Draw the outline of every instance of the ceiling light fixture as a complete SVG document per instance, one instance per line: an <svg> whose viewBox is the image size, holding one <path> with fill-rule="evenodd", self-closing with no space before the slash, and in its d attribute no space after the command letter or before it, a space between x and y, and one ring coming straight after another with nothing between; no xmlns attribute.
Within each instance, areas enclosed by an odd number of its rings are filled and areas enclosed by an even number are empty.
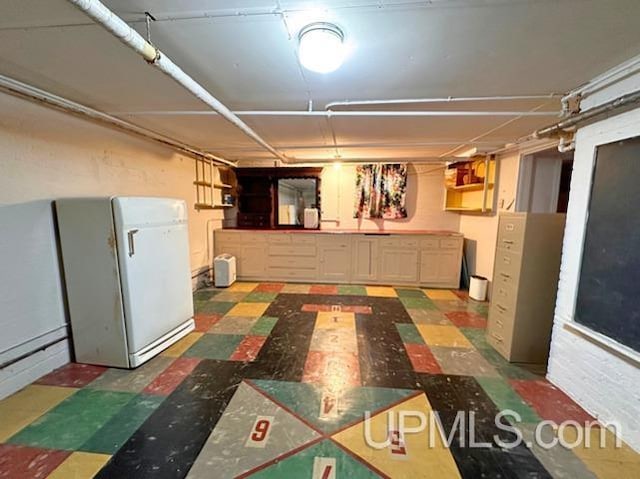
<svg viewBox="0 0 640 479"><path fill-rule="evenodd" d="M343 62L345 53L344 44L344 35L341 29L334 24L322 22L316 22L308 25L301 30L299 36L299 58L302 65L309 70L320 73L328 73L336 70Z"/></svg>

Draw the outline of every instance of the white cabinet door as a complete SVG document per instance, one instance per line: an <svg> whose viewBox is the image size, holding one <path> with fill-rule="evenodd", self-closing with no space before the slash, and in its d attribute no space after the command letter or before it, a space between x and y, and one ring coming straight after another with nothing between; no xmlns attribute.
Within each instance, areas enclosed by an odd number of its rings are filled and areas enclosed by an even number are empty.
<svg viewBox="0 0 640 479"><path fill-rule="evenodd" d="M319 248L319 262L320 274L319 279L326 281L347 282L350 280L350 276L351 264L350 266L351 250L350 245L340 242L334 245L321 245Z"/></svg>
<svg viewBox="0 0 640 479"><path fill-rule="evenodd" d="M445 283L455 283L459 281L460 277L460 263L459 252L455 250L444 250L440 252L439 271L439 281Z"/></svg>
<svg viewBox="0 0 640 479"><path fill-rule="evenodd" d="M381 254L380 271L380 280L388 283L399 282L416 282L418 275L418 252L414 250L393 249L389 248L382 250Z"/></svg>
<svg viewBox="0 0 640 479"><path fill-rule="evenodd" d="M440 268L439 264L440 252L437 250L422 250L421 254L420 271L420 283L438 283L439 281Z"/></svg>
<svg viewBox="0 0 640 479"><path fill-rule="evenodd" d="M353 239L353 254L352 265L353 271L352 280L356 282L361 281L361 282L374 281L378 279L378 271L377 267L378 259L378 240L374 237L357 237Z"/></svg>

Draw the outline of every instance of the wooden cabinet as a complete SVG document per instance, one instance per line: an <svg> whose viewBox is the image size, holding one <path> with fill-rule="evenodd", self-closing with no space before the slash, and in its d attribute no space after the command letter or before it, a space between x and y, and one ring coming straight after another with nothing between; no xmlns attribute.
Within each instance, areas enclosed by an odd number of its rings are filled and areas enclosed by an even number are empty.
<svg viewBox="0 0 640 479"><path fill-rule="evenodd" d="M378 256L378 240L376 236L356 235L353 239L352 281L357 282L363 282L376 281L378 274L377 262Z"/></svg>
<svg viewBox="0 0 640 479"><path fill-rule="evenodd" d="M487 331L487 341L510 362L546 363L550 340L560 263L565 214L506 213L500 215L493 281L493 286Z"/></svg>
<svg viewBox="0 0 640 479"><path fill-rule="evenodd" d="M341 238L334 240L330 238L321 240L318 250L319 255L319 279L323 281L332 282L341 282L348 283L351 278L351 243L350 238Z"/></svg>
<svg viewBox="0 0 640 479"><path fill-rule="evenodd" d="M461 235L441 234L403 234L317 233L262 232L242 230L215 230L215 254L228 253L237 257L238 278L242 280L275 281L291 281L362 284L406 284L457 289L459 282L463 239Z"/></svg>
<svg viewBox="0 0 640 479"><path fill-rule="evenodd" d="M396 283L417 282L418 278L418 274L419 254L418 250L409 250L393 248L383 248L381 253L380 270L380 275L379 280L391 284Z"/></svg>

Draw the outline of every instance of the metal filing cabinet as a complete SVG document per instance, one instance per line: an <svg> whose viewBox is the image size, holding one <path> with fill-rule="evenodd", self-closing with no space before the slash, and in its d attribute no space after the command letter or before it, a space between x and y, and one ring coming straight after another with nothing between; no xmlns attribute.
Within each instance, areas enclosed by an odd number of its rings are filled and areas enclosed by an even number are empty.
<svg viewBox="0 0 640 479"><path fill-rule="evenodd" d="M547 359L553 319L560 264L565 218L565 214L511 213L502 213L499 219L499 228L494 267L492 296L487 329L487 341L506 359L513 362L544 363Z"/></svg>

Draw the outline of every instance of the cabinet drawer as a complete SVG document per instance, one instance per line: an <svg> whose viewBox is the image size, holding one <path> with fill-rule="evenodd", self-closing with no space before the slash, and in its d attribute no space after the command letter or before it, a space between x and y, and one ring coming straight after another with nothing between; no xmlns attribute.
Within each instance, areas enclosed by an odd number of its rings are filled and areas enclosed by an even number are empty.
<svg viewBox="0 0 640 479"><path fill-rule="evenodd" d="M317 252L317 248L314 246L305 246L283 245L269 245L269 256L316 256Z"/></svg>
<svg viewBox="0 0 640 479"><path fill-rule="evenodd" d="M460 246L460 240L456 239L441 239L439 243L440 247L444 249L458 249Z"/></svg>
<svg viewBox="0 0 640 479"><path fill-rule="evenodd" d="M317 269L298 269L278 268L274 267L268 269L269 276L274 278L291 279L314 279L317 275Z"/></svg>
<svg viewBox="0 0 640 479"><path fill-rule="evenodd" d="M385 248L417 248L420 241L414 238L385 238L380 240L380 245Z"/></svg>
<svg viewBox="0 0 640 479"><path fill-rule="evenodd" d="M522 216L500 215L497 247L507 250L522 251L522 244L524 239L525 225L525 218Z"/></svg>
<svg viewBox="0 0 640 479"><path fill-rule="evenodd" d="M268 264L270 268L294 268L311 269L316 268L316 259L312 257L306 256L268 256Z"/></svg>
<svg viewBox="0 0 640 479"><path fill-rule="evenodd" d="M271 244L287 244L291 243L291 236L290 234L278 233L270 233L268 236L268 242Z"/></svg>
<svg viewBox="0 0 640 479"><path fill-rule="evenodd" d="M316 235L308 233L302 233L298 234L291 234L291 241L293 244L304 245L315 245L317 241Z"/></svg>
<svg viewBox="0 0 640 479"><path fill-rule="evenodd" d="M495 287L507 287L517 291L519 280L519 276L514 274L512 271L507 271L498 269L495 273L493 278Z"/></svg>
<svg viewBox="0 0 640 479"><path fill-rule="evenodd" d="M439 248L440 244L440 240L437 238L428 238L424 239L420 239L420 247L422 248L435 249Z"/></svg>
<svg viewBox="0 0 640 479"><path fill-rule="evenodd" d="M237 233L223 232L219 231L221 232L216 232L214 237L217 243L219 244L226 243L224 244L233 243L237 240Z"/></svg>
<svg viewBox="0 0 640 479"><path fill-rule="evenodd" d="M496 249L495 266L495 270L494 277L507 277L512 279L517 282L520 275L522 256L518 253L504 249Z"/></svg>

